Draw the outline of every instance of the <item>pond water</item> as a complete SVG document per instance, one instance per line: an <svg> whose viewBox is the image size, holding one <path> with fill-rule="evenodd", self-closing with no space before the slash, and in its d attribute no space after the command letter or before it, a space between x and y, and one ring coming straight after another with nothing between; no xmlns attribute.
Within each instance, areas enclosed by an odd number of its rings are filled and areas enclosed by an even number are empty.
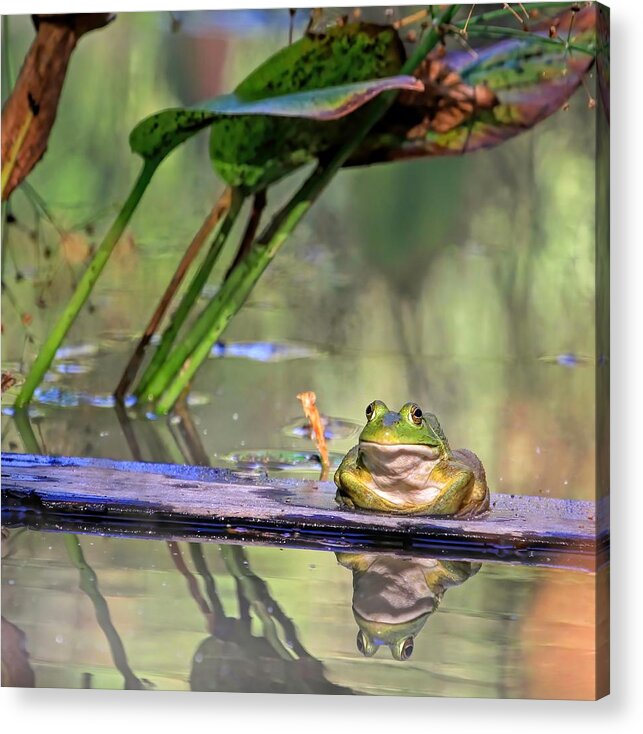
<svg viewBox="0 0 643 734"><path fill-rule="evenodd" d="M3 564L3 638L10 624L23 634L37 686L319 693L507 697L588 698L595 696L595 576L589 573L489 563L474 563L385 555L367 557L368 569L353 593L353 571L331 552L69 535L27 531L10 538ZM380 622L374 641L382 643L372 657L363 656L356 643L360 612ZM439 607L429 589L416 582L422 572L438 574L445 568L458 578L444 593ZM414 648L408 660L396 660L388 646L414 633ZM80 546L85 564L80 564L68 547ZM16 653L12 670L17 678L21 666Z"/></svg>
<svg viewBox="0 0 643 734"><path fill-rule="evenodd" d="M576 557L550 556L548 568L450 557L400 556L384 552L341 556L325 551L66 534L13 528L3 544L3 625L15 625L15 640L23 639L36 686L504 697L593 698L595 689L598 622L597 575ZM293 394L314 385L335 418L326 429L335 463L354 442L362 418L352 404L324 399L323 385L342 385L338 395L349 395L351 374L372 375L364 394L373 395L383 362L404 374L404 360L396 355L323 354L317 345L283 341L278 348L238 341L211 359L193 393L190 415L207 461L243 474L318 478L319 460ZM133 416L126 424L119 422L107 393L98 391L132 347L128 341L67 350L57 361L31 412L32 435L11 415L4 416L3 449L26 451L31 440L45 453L180 462L191 460L184 439L173 421ZM587 425L561 444L521 408L521 421L514 418L516 394L509 394L487 418L489 425L513 424L513 430L475 442L472 429L466 430L464 408L446 399L441 415L444 426L458 426L466 444L475 446L485 458L491 489L589 499L580 477L591 472L593 433ZM530 396L535 407L563 385L569 394L591 389L594 372L584 364L570 366L536 360L523 368L544 393ZM445 380L459 369L464 384L475 379L491 383L507 365L434 361L433 380ZM406 660L403 645L412 637L413 652Z"/></svg>
<svg viewBox="0 0 643 734"><path fill-rule="evenodd" d="M265 274L193 383L189 411L207 462L255 474L318 478L316 450L305 430L296 393L314 389L328 424L329 449L335 462L353 445L367 404L377 397L396 409L410 399L438 415L452 446L471 448L482 458L492 492L596 500L596 381L594 217L596 120L581 89L566 110L504 145L475 155L342 172ZM69 687L273 691L453 696L593 698L597 682L597 637L605 628L606 570L591 573L561 555L546 568L452 557L336 556L334 552L65 534L13 528L3 537L2 630L14 684ZM49 151L29 180L47 209L21 190L11 200L14 223L3 228L3 367L20 377L71 292L71 286L134 177L137 164L125 144L130 127L151 111L224 92L284 41L285 24L212 22L193 37L189 21L177 34L164 14L120 14L114 25L78 46ZM131 413L129 421L118 420L110 395L151 312L183 251L221 189L206 160L207 139L194 138L160 172L31 406L28 421L12 415L13 390L3 396L2 450L182 463L191 460L175 422ZM28 19L11 19L15 67L31 34ZM285 201L302 177L295 175L270 195L268 211ZM216 290L217 273L203 298Z"/></svg>

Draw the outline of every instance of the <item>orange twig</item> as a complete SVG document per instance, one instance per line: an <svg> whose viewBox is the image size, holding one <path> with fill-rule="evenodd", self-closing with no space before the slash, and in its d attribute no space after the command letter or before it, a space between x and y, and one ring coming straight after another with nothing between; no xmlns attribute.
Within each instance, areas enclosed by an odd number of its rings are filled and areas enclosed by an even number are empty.
<svg viewBox="0 0 643 734"><path fill-rule="evenodd" d="M308 391L297 394L297 399L301 401L305 416L309 420L315 442L319 451L322 464L322 470L320 478L323 481L327 479L330 466L329 458L322 421L316 403L316 394L312 391Z"/></svg>

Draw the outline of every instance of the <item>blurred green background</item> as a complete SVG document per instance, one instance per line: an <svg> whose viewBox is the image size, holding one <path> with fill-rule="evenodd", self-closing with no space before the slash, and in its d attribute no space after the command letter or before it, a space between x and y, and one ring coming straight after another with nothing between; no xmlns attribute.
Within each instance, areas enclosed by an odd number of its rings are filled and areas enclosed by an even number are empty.
<svg viewBox="0 0 643 734"><path fill-rule="evenodd" d="M595 220L595 117L581 88L568 106L531 131L492 150L448 160L425 160L342 172L289 240L224 336L227 342L253 342L256 350L211 359L198 374L192 393L192 414L208 456L215 465L231 452L315 447L285 429L301 416L296 392L315 389L322 412L361 425L365 406L376 397L396 408L411 399L438 415L453 447L468 446L482 458L492 491L593 499L595 492ZM287 42L289 15L285 10L235 13L120 13L113 24L84 38L74 54L47 154L28 179L52 218L20 190L10 200L16 222L4 228L3 368L22 373L71 292L72 285L131 185L140 165L126 143L130 129L149 112L227 92L262 60ZM449 595L420 638L414 660L404 667L381 652L370 662L356 653L350 572L336 565L333 554L251 547L248 559L293 620L310 654L325 662L327 679L366 692L496 696L591 696L595 661L595 599L592 575L491 564ZM163 165L41 389L29 415L44 453L131 458L132 452L108 398L178 260L222 188L209 167L206 132L184 145ZM123 686L59 535L23 533L4 563L3 614L25 631L38 685ZM162 542L82 538L136 673L162 688L187 688L192 657L206 635L203 620ZM182 461L167 422L138 419L135 427L145 459ZM34 34L29 17L9 17L3 43L14 76ZM228 614L236 615L232 580L212 544L204 549ZM2 450L27 450L10 414L12 390L4 398ZM305 175L305 170L271 190L269 209L282 205ZM355 433L331 437L330 450L340 456L355 442ZM365 13L383 22L384 8Z"/></svg>

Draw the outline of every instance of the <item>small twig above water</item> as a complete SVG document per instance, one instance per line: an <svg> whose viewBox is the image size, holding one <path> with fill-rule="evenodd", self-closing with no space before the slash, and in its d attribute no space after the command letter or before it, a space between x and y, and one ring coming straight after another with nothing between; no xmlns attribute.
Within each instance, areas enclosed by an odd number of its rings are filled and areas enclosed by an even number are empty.
<svg viewBox="0 0 643 734"><path fill-rule="evenodd" d="M320 480L325 482L328 478L330 463L325 437L324 428L319 412L316 405L316 394L312 391L307 391L297 394L297 399L301 401L305 416L309 420L314 439L319 451L322 464L322 468Z"/></svg>

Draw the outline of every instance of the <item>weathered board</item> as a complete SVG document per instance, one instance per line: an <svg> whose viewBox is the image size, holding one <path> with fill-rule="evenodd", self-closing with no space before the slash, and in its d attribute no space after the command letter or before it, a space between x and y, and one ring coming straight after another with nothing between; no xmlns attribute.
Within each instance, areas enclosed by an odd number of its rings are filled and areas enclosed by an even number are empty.
<svg viewBox="0 0 643 734"><path fill-rule="evenodd" d="M335 488L331 482L242 478L229 471L207 467L11 454L2 454L3 524L146 537L199 539L214 538L341 550L367 548L425 553L464 549L476 556L489 555L518 561L555 554L592 557L607 547L607 531L598 520L595 503L539 497L492 494L492 510L480 519L460 520L432 517L406 517L363 512L341 508L334 502Z"/></svg>

